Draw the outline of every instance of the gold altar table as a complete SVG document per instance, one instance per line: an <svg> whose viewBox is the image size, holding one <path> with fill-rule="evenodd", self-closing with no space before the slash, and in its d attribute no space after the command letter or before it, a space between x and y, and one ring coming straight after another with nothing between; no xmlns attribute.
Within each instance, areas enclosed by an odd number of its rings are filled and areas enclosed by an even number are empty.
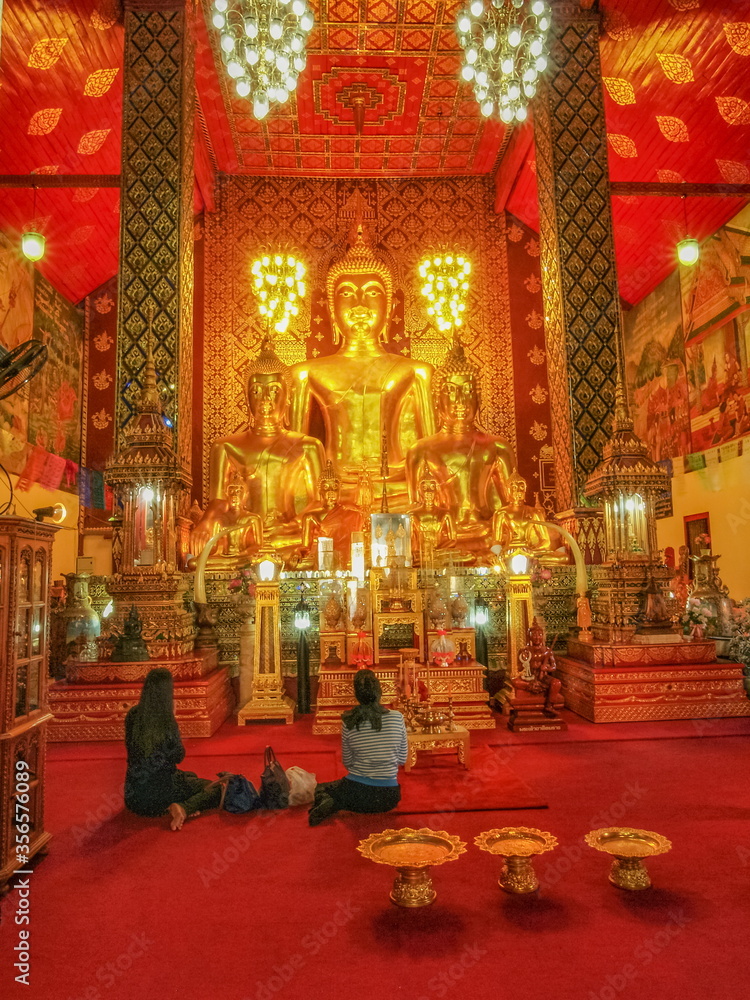
<svg viewBox="0 0 750 1000"><path fill-rule="evenodd" d="M433 733L423 732L407 732L408 754L404 771L408 772L417 764L417 756L419 752L439 753L446 750L453 750L457 751L458 763L463 765L466 770L470 769L470 732L465 727L456 725L453 730Z"/></svg>

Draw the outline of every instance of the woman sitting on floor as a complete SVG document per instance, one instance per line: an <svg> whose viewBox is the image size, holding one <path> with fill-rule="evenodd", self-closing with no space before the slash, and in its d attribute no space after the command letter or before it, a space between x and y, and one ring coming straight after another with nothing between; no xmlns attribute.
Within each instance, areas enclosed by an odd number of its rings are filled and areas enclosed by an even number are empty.
<svg viewBox="0 0 750 1000"><path fill-rule="evenodd" d="M186 817L198 815L201 810L219 806L221 798L221 783L198 778L193 772L179 771L176 765L184 759L185 753L174 712L172 674L165 668L150 669L144 681L139 703L130 709L125 720L125 735L127 751L127 769L125 781L124 800L127 808L138 815L154 817L169 813L171 830L181 830Z"/></svg>
<svg viewBox="0 0 750 1000"><path fill-rule="evenodd" d="M403 716L400 712L386 709L380 703L382 692L379 680L372 670L362 668L354 677L354 692L359 704L342 714L342 761L348 772L347 776L336 781L320 784L316 787L314 803L309 813L309 825L314 826L339 810L367 813L386 812L396 807L402 797L398 779L398 766L407 763L407 735Z"/></svg>

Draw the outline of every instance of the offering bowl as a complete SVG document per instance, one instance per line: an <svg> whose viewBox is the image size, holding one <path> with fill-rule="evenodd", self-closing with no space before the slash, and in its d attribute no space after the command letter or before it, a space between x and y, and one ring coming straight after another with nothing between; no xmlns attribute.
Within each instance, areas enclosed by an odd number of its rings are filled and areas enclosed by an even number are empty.
<svg viewBox="0 0 750 1000"><path fill-rule="evenodd" d="M553 849L559 844L553 835L535 828L519 827L507 827L485 831L475 838L475 843L480 849L505 858L498 882L506 892L517 894L534 892L539 886L532 864L532 857Z"/></svg>
<svg viewBox="0 0 750 1000"><path fill-rule="evenodd" d="M365 857L377 863L389 865L398 871L390 895L391 901L398 906L410 908L426 906L432 903L436 896L429 873L429 867L456 860L466 849L466 844L444 831L434 831L427 828L417 829L405 827L400 829L389 829L372 835L358 845L357 850Z"/></svg>
<svg viewBox="0 0 750 1000"><path fill-rule="evenodd" d="M589 832L585 838L587 844L597 850L609 854L614 857L609 877L610 882L620 888L631 890L640 890L650 887L651 881L643 859L668 852L671 848L671 842L658 833L625 827L610 827Z"/></svg>

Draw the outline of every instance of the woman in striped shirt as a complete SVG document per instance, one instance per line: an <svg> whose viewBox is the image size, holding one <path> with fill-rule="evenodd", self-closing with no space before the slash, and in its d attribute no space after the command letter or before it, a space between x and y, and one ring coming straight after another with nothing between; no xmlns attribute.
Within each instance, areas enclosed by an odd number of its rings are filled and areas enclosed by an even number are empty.
<svg viewBox="0 0 750 1000"><path fill-rule="evenodd" d="M403 715L397 711L385 709L380 703L382 692L379 680L372 670L362 668L354 677L354 692L359 704L342 714L342 759L348 775L337 781L317 785L314 803L309 813L309 823L312 827L339 810L367 813L386 812L396 807L402 795L398 780L398 766L407 763L407 737Z"/></svg>

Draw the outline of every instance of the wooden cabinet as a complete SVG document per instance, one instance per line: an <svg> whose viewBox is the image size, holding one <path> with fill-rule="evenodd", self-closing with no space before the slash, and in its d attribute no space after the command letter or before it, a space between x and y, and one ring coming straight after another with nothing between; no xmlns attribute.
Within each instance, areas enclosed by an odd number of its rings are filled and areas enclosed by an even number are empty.
<svg viewBox="0 0 750 1000"><path fill-rule="evenodd" d="M51 836L44 830L44 783L47 722L52 717L47 707L47 674L48 660L50 567L52 543L57 527L21 517L0 517L0 639L2 646L0 665L0 793L3 797L0 812L0 892L4 891L14 871L22 866L23 856L19 859L18 844L27 845L29 858L44 850ZM27 772L28 776L19 787L17 776L23 777ZM25 825L20 831L17 825L19 820ZM29 838L27 843L20 834Z"/></svg>

